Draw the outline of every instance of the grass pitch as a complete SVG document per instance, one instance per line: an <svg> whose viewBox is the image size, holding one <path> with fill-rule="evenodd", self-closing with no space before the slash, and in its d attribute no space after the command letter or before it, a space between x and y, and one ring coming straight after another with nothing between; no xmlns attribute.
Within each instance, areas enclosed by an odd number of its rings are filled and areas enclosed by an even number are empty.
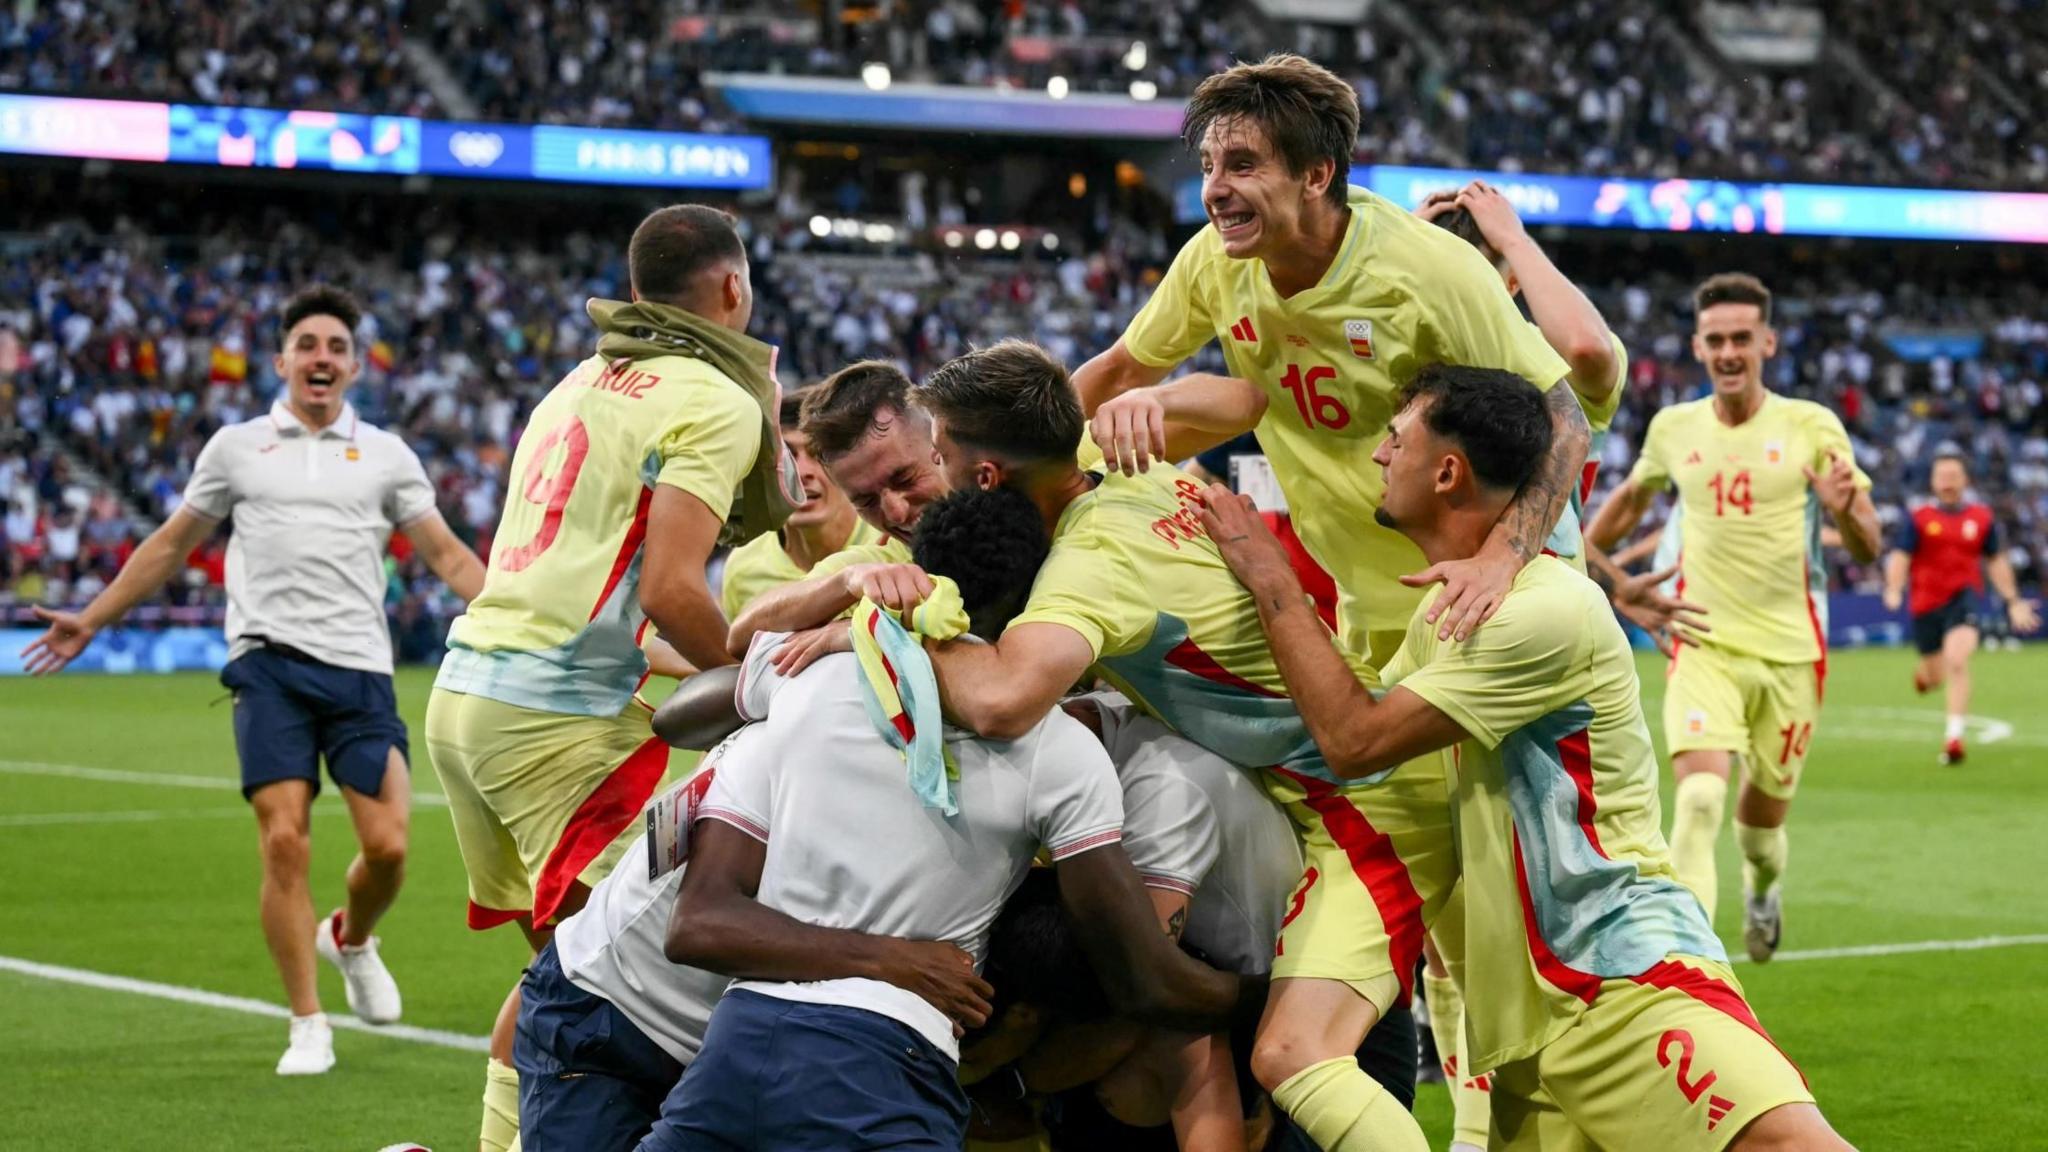
<svg viewBox="0 0 2048 1152"><path fill-rule="evenodd" d="M451 1152L474 1147L483 1057L434 1043L339 1030L336 1069L324 1077L282 1080L271 1072L285 1041L284 1021L210 1005L51 980L6 966L21 960L274 1003L282 998L255 919L258 866L253 820L237 795L229 712L210 676L0 680L0 1104L10 1148L371 1150L406 1140ZM2048 647L1979 656L1970 760L1938 769L1941 701L1912 696L1904 651L1840 652L1832 663L1828 702L1793 817L1784 957L1767 967L1737 967L1760 1018L1803 1069L1839 1131L1863 1148L1989 1149L2027 1146L2041 1127L2033 1099L2017 1088L2048 1059L2048 907L2037 887L2048 868L2048 717L2038 704L2048 676ZM480 1038L525 958L516 930L466 931L462 867L431 770L418 764L409 885L381 929L386 959L404 989L406 1024ZM315 808L313 887L321 910L338 905L353 840L331 786ZM1739 955L1738 857L1724 836L1720 932ZM418 747L430 674L405 670L398 692ZM1418 1110L1437 1148L1449 1140L1444 1090L1426 1085ZM1662 669L1648 659L1641 665L1654 728ZM322 966L322 993L331 1013L344 1011L339 978Z"/></svg>

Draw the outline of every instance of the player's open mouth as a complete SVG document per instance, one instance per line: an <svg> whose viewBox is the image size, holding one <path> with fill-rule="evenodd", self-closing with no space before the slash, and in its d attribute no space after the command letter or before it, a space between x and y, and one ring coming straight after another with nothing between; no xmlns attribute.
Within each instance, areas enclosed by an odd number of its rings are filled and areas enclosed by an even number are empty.
<svg viewBox="0 0 2048 1152"><path fill-rule="evenodd" d="M1249 229L1256 219L1255 214L1247 212L1242 213L1218 214L1213 217L1219 233L1227 236L1240 234Z"/></svg>
<svg viewBox="0 0 2048 1152"><path fill-rule="evenodd" d="M324 389L334 385L335 379L333 375L322 373L314 373L306 376L306 382L309 388Z"/></svg>

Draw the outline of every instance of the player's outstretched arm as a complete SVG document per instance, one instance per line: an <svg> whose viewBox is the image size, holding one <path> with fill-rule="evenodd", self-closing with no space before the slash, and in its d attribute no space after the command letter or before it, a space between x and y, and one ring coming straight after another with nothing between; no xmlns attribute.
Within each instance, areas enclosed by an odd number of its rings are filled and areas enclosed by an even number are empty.
<svg viewBox="0 0 2048 1152"><path fill-rule="evenodd" d="M1268 399L1260 387L1245 379L1206 373L1193 373L1162 385L1127 392L1104 403L1091 418L1090 435L1104 455L1107 465L1128 475L1146 471L1152 460L1181 460L1204 452L1256 427L1267 409Z"/></svg>
<svg viewBox="0 0 2048 1152"><path fill-rule="evenodd" d="M994 645L962 640L928 643L945 715L986 739L1016 740L1032 730L1057 704L1094 661L1094 653L1083 635L1060 623L1030 622L1009 627Z"/></svg>
<svg viewBox="0 0 2048 1152"><path fill-rule="evenodd" d="M735 662L726 650L727 623L706 579L706 566L723 526L718 515L696 495L669 484L656 484L649 508L639 592L640 607L666 640L692 665L704 670Z"/></svg>
<svg viewBox="0 0 2048 1152"><path fill-rule="evenodd" d="M654 733L672 747L706 752L745 723L737 710L735 693L740 677L740 665L729 665L692 676L681 682L676 690L657 710L651 720Z"/></svg>
<svg viewBox="0 0 2048 1152"><path fill-rule="evenodd" d="M83 609L75 613L34 606L33 613L50 627L21 651L27 669L33 676L57 673L83 652L99 630L119 620L140 601L152 594L181 569L185 557L208 538L220 522L182 506L135 550L112 582Z"/></svg>
<svg viewBox="0 0 2048 1152"><path fill-rule="evenodd" d="M1074 372L1071 378L1079 396L1085 416L1092 416L1105 403L1132 390L1151 387L1165 378L1170 369L1148 365L1138 360L1129 350L1124 339L1120 338L1109 349L1091 359Z"/></svg>
<svg viewBox="0 0 2048 1152"><path fill-rule="evenodd" d="M1110 1000L1131 1017L1158 1026L1203 1033L1228 1028L1234 1015L1264 1003L1264 980L1224 973L1194 960L1178 948L1173 937L1163 931L1143 883L1121 845L1113 843L1069 856L1054 864L1062 901L1088 958Z"/></svg>
<svg viewBox="0 0 2048 1152"><path fill-rule="evenodd" d="M849 978L879 979L917 994L953 1020L957 1029L972 1029L987 1021L993 989L975 973L971 956L953 945L937 941L910 941L806 924L756 901L766 844L720 819L703 819L693 830L690 859L671 915L664 950L669 961L742 979L797 982Z"/></svg>
<svg viewBox="0 0 2048 1152"><path fill-rule="evenodd" d="M485 576L485 566L473 550L456 536L438 511L431 511L400 527L429 569L465 602L473 601L481 592Z"/></svg>
<svg viewBox="0 0 2048 1152"><path fill-rule="evenodd" d="M727 636L727 652L736 659L744 656L757 634L764 632L797 632L830 624L865 598L891 610L918 606L933 592L931 579L914 564L869 563L857 564L770 590L758 596L732 623Z"/></svg>
<svg viewBox="0 0 2048 1152"><path fill-rule="evenodd" d="M1498 610L1520 569L1541 552L1545 541L1564 512L1584 464L1590 445L1590 427L1575 393L1568 385L1549 388L1544 397L1554 427L1551 454L1516 494L1477 555L1466 560L1441 562L1419 573L1400 578L1408 586L1446 585L1428 611L1428 620L1438 625L1440 638L1464 640Z"/></svg>
<svg viewBox="0 0 2048 1152"><path fill-rule="evenodd" d="M1291 697L1332 772L1345 779L1366 776L1458 742L1466 733L1439 710L1399 689L1378 700L1360 683L1336 648L1295 575L1290 558L1249 500L1218 485L1208 490L1203 524L1235 574L1255 598L1262 626Z"/></svg>
<svg viewBox="0 0 2048 1152"><path fill-rule="evenodd" d="M1570 365L1569 384L1592 407L1604 403L1619 385L1619 365L1608 326L1595 306L1555 265L1527 233L1512 204L1498 188L1476 180L1458 193L1454 204L1467 210L1489 244L1505 259L1520 286L1531 315L1549 345Z"/></svg>

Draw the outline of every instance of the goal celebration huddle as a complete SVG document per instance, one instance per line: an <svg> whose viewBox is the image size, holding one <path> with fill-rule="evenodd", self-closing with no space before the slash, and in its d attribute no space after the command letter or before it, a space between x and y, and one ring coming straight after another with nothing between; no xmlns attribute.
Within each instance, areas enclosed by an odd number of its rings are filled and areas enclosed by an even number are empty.
<svg viewBox="0 0 2048 1152"><path fill-rule="evenodd" d="M1621 483L1596 502L1595 471L1630 377L1623 343L1488 183L1437 193L1412 212L1347 180L1360 127L1358 93L1316 63L1284 54L1210 75L1187 102L1183 130L1208 216L1110 349L1078 365L1015 338L976 348L915 379L888 361L858 360L799 390L778 382L776 349L754 337L750 247L725 211L683 204L648 214L629 241L630 300L590 302L596 346L530 413L507 467L503 508L485 556L450 535L412 450L354 415L358 305L331 287L301 292L285 311L278 406L210 441L175 514L86 609L49 613L29 669L55 672L158 585L225 518L236 526L228 565L235 738L263 849L262 925L293 1015L279 1074L320 1075L336 1064L315 961L340 969L351 1010L373 1024L402 1018L403 965L384 966L373 930L403 884L413 778L439 780L467 879L469 929L523 934L529 962L484 974L504 995L480 1074L479 1146L541 1150L1175 1148L1417 1152L1418 1000L1456 1105L1455 1149L1847 1149L1797 1062L1750 1003L1713 926L1722 824L1742 855L1742 950L1763 964L1800 930L1791 813L1813 747L1829 738L1825 535L1862 564L1885 558L1887 604L1912 603L1918 690L1948 692L1942 760L1960 761L1984 569L2020 632L2038 626L1957 457L1936 466L1933 503L1888 542L1840 415L1765 385L1777 344L1770 287L1733 270L1696 286L1690 342L1709 388L1656 414ZM380 595L383 547L397 528L463 599L417 740L397 717ZM358 838L345 907L321 917L308 892L310 814L323 760ZM1254 433L1279 499L1244 495L1190 460ZM1634 575L1611 554L1662 516L1665 559ZM1639 681L1625 620L1670 657L1663 685ZM1657 730L1677 786L1667 822ZM1213 343L1226 371L1193 364Z"/></svg>

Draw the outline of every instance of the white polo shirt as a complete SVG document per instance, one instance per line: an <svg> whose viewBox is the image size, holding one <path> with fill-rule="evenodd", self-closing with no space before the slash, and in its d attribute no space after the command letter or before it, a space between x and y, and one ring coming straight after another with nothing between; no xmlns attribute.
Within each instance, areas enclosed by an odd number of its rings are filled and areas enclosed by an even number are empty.
<svg viewBox="0 0 2048 1152"><path fill-rule="evenodd" d="M826 656L792 679L777 674L770 659L786 635L758 635L743 666L737 700L743 718L763 718L728 745L698 817L724 821L767 844L757 900L806 923L901 938L948 941L982 962L992 925L1043 844L1056 862L1119 842L1123 813L1115 775L1101 744L1081 724L1057 709L1016 742L986 741L949 728L945 742L958 767L958 814L952 818L922 805L908 783L903 756L879 736L863 702L858 661L848 652ZM950 1019L918 995L878 980L845 979L808 983L740 981L732 986L792 1000L854 1007L890 1017L914 1029L949 1058L959 1059Z"/></svg>
<svg viewBox="0 0 2048 1152"><path fill-rule="evenodd" d="M416 454L397 436L361 422L350 404L325 430L309 432L280 398L267 415L220 429L203 448L184 493L184 507L208 519L234 521L226 562L227 628L231 659L247 652L261 639L294 648L337 667L387 674L392 671L392 649L384 611L385 549L391 532L435 511L435 493Z"/></svg>

